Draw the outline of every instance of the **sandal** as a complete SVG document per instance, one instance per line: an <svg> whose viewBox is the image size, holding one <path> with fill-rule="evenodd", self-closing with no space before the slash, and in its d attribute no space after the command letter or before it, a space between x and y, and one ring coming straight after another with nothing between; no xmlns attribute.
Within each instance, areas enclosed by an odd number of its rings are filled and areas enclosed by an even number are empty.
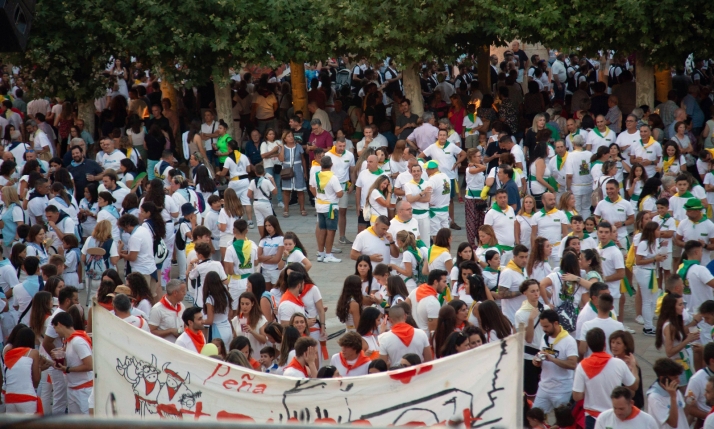
<svg viewBox="0 0 714 429"><path fill-rule="evenodd" d="M283 213L283 217L287 218L288 216L289 218L289 213L288 211L284 211Z"/></svg>
<svg viewBox="0 0 714 429"><path fill-rule="evenodd" d="M301 210L301 216L307 216L307 211L305 210Z"/></svg>

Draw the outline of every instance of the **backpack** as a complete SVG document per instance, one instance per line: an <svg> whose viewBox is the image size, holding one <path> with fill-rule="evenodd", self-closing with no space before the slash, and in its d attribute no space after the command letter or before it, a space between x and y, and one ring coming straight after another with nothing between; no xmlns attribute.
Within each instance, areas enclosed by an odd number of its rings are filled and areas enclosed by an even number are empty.
<svg viewBox="0 0 714 429"><path fill-rule="evenodd" d="M102 273L108 269L111 266L110 261L110 251L114 240L110 238L103 243L99 247L105 250L105 255L101 256L88 254L87 257L85 269L87 277L93 280L101 280Z"/></svg>
<svg viewBox="0 0 714 429"><path fill-rule="evenodd" d="M206 202L203 194L199 192L196 192L197 198L197 203L199 212L202 213L205 211L206 207Z"/></svg>
<svg viewBox="0 0 714 429"><path fill-rule="evenodd" d="M165 261L168 256L168 251L167 247L163 238L157 238L154 233L153 229L149 223L145 222L145 225L147 225L151 231L153 239L153 250L155 257L155 263L157 266L161 265Z"/></svg>
<svg viewBox="0 0 714 429"><path fill-rule="evenodd" d="M175 240L176 249L180 251L184 251L186 247L186 240L181 234L181 225L186 224L190 224L190 222L182 217L176 225Z"/></svg>

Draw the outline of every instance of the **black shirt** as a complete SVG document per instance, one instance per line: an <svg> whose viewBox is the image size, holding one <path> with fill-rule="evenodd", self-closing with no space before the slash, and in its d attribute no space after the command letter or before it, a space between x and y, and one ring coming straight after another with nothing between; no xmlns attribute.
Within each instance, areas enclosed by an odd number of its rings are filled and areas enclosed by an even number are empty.
<svg viewBox="0 0 714 429"><path fill-rule="evenodd" d="M590 111L592 112L594 116L601 115L606 116L609 110L608 101L609 96L606 94L602 94L600 95L596 95L591 98L591 107Z"/></svg>
<svg viewBox="0 0 714 429"><path fill-rule="evenodd" d="M145 137L145 141L147 148L147 160L157 161L161 159L162 155L165 145L165 140L156 138L150 134L146 134Z"/></svg>
<svg viewBox="0 0 714 429"><path fill-rule="evenodd" d="M526 53L521 49L517 50L519 51L513 53L519 58L519 69L525 69L525 65L528 61L528 57Z"/></svg>
<svg viewBox="0 0 714 429"><path fill-rule="evenodd" d="M495 154L498 154L506 152L505 150L501 151L498 141L495 141L488 144L487 148L485 153L487 157L489 157ZM490 172L492 168L499 166L499 161L498 157L489 162L487 168L488 172Z"/></svg>
<svg viewBox="0 0 714 429"><path fill-rule="evenodd" d="M92 175L96 175L100 174L104 171L98 163L90 159L85 158L83 162L76 166L71 166L71 160L67 170L71 173L75 183L77 196L83 196L85 188L89 182L88 182L86 177L88 174ZM95 181L94 183L99 183Z"/></svg>

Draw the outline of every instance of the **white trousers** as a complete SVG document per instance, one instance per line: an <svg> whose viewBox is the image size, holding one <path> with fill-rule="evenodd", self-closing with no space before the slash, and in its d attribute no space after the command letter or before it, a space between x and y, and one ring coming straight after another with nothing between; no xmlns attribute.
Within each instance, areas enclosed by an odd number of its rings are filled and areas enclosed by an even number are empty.
<svg viewBox="0 0 714 429"><path fill-rule="evenodd" d="M413 216L417 220L419 233L420 234L420 238L428 247L430 244L431 231L430 226L430 219L428 214L423 215L418 215L421 217Z"/></svg>
<svg viewBox="0 0 714 429"><path fill-rule="evenodd" d="M64 373L61 371L51 367L48 371L52 382L52 414L58 414L56 415L64 414L67 407L67 385ZM49 409L45 409L45 413L48 413Z"/></svg>
<svg viewBox="0 0 714 429"><path fill-rule="evenodd" d="M649 287L651 276L656 276L656 271L652 269L646 269L635 266L633 272L635 278L642 298L642 314L644 321L644 329L654 329L653 320L658 294L655 294Z"/></svg>
<svg viewBox="0 0 714 429"><path fill-rule="evenodd" d="M67 402L69 414L81 414L88 415L89 411L89 398L93 390L92 386L87 388L79 389L75 390L70 388L67 389Z"/></svg>
<svg viewBox="0 0 714 429"><path fill-rule="evenodd" d="M434 217L430 217L430 236L436 236L439 230L443 228L449 228L449 216L448 212L437 212Z"/></svg>
<svg viewBox="0 0 714 429"><path fill-rule="evenodd" d="M591 215L590 206L591 208L591 199L592 191L583 195L574 195L576 200L575 204L576 210L583 218L584 220Z"/></svg>
<svg viewBox="0 0 714 429"><path fill-rule="evenodd" d="M39 386L39 395L42 402L43 410L46 415L52 414L53 387L51 381L47 381L50 377L50 369L41 372L41 378Z"/></svg>

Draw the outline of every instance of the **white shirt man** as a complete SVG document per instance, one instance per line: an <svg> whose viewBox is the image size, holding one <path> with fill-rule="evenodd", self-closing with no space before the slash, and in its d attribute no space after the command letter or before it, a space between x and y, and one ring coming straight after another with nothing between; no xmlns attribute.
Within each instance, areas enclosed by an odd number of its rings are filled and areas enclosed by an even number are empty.
<svg viewBox="0 0 714 429"><path fill-rule="evenodd" d="M631 217L634 222L634 210L630 202L619 196L617 186L608 182L606 184L606 189L611 189L606 194L606 198L602 200L598 203L594 213L596 217L608 222L613 226L617 228L617 239L621 242L618 244L624 248L629 243L627 240L628 233L626 223Z"/></svg>
<svg viewBox="0 0 714 429"><path fill-rule="evenodd" d="M437 320L439 311L441 306L437 297L438 294L435 288L431 285L423 284L411 292L408 297L414 309L413 314L414 320L416 321L418 328L427 333L431 332L429 325L429 320Z"/></svg>
<svg viewBox="0 0 714 429"><path fill-rule="evenodd" d="M492 226L496 235L499 244L503 246L513 247L515 244L515 227L516 217L515 212L512 207L507 204L508 194L503 193L495 195L497 201L485 215L484 224ZM502 204L499 203L499 199L502 199Z"/></svg>
<svg viewBox="0 0 714 429"><path fill-rule="evenodd" d="M135 261L130 262L133 271L138 272L145 275L149 275L156 271L156 264L153 249L153 234L147 225L138 225L132 230L128 245L128 252L138 252L137 257Z"/></svg>
<svg viewBox="0 0 714 429"><path fill-rule="evenodd" d="M388 265L391 262L392 246L397 254L396 246L393 244L393 237L387 231L390 225L382 224L378 218L374 225L365 229L356 236L352 246L351 255L352 259L356 260L359 255L367 255L371 257L371 261L373 269L379 263Z"/></svg>
<svg viewBox="0 0 714 429"><path fill-rule="evenodd" d="M566 214L562 211L555 208L555 195L549 192L543 195L544 208L536 213L533 217L534 226L532 227L531 240L534 244L536 237L545 237L555 249L560 245L562 237L566 234L569 222ZM557 254L552 252L549 258L552 266L557 266L559 261Z"/></svg>
<svg viewBox="0 0 714 429"><path fill-rule="evenodd" d="M414 328L404 322L405 318L403 310L399 309L402 313L402 318L397 324L390 309L390 319L393 324L391 330L386 332L379 336L379 353L381 358L392 365L398 364L404 354L412 353L416 354L424 361L431 360L431 350L427 334L423 330Z"/></svg>
<svg viewBox="0 0 714 429"><path fill-rule="evenodd" d="M630 155L636 147L640 145L640 135L639 130L636 129L636 125L632 130L633 132L629 129L630 123L626 121L626 129L619 134L616 141L621 150L621 153L624 158L622 162L628 165L631 165L630 159ZM627 121L631 120L632 116L628 116Z"/></svg>
<svg viewBox="0 0 714 429"><path fill-rule="evenodd" d="M337 176L339 183L343 185L343 188L350 179L350 168L355 167L355 161L354 156L351 151L345 150L341 155L336 152L334 145L333 148L324 154L332 158L333 164L331 171Z"/></svg>
<svg viewBox="0 0 714 429"><path fill-rule="evenodd" d="M186 284L177 279L172 279L167 283L166 290L166 295L159 300L151 309L148 320L151 332L155 335L159 336L168 341L174 343L179 334L183 329L183 324L182 315L186 308L183 302L186 292Z"/></svg>
<svg viewBox="0 0 714 429"><path fill-rule="evenodd" d="M559 405L569 403L572 392L574 369L577 364L578 350L576 341L557 323L544 318L539 320L544 334L540 336L539 350L543 352L544 358L540 364L542 369L536 397L534 401L534 407L538 407L547 413ZM563 367L564 364L571 365L571 368Z"/></svg>
<svg viewBox="0 0 714 429"><path fill-rule="evenodd" d="M528 252L526 246L517 246L514 250L513 259L501 272L498 283L499 293L502 297L501 304L503 313L511 322L515 327L515 314L520 308L526 297L519 292L519 287L523 281L527 278L524 268L527 262Z"/></svg>
<svg viewBox="0 0 714 429"><path fill-rule="evenodd" d="M354 185L360 190L360 196L359 207L360 209L364 208L368 196L369 190L374 183L383 173L377 164L377 157L371 154L367 159L368 167L360 172ZM370 171L370 167L374 169Z"/></svg>
<svg viewBox="0 0 714 429"><path fill-rule="evenodd" d="M586 336L589 331L594 328L601 328L605 333L606 338L609 338L612 333L616 331L625 329L623 323L620 322L610 317L598 317L584 323L583 324L578 340L583 344L586 340ZM608 354L612 354L610 347L609 340L606 343L606 351ZM586 353L584 354L586 357L591 355L592 351L588 349Z"/></svg>
<svg viewBox="0 0 714 429"><path fill-rule="evenodd" d="M423 152L423 154L431 158L438 163L438 167L440 172L445 174L450 180L458 178L458 171L454 170L457 160L457 158L461 158L465 157L460 155L463 151L460 147L447 141L442 145L438 142L426 148ZM447 134L446 130L440 130L438 134Z"/></svg>
<svg viewBox="0 0 714 429"><path fill-rule="evenodd" d="M96 154L96 161L104 170L111 169L115 171L120 179L122 176L120 166L120 161L126 158L124 153L114 148L113 144L109 138L101 141L102 150L106 147L112 148L108 154L104 149Z"/></svg>
<svg viewBox="0 0 714 429"><path fill-rule="evenodd" d="M634 406L631 400L629 400L629 408L625 408L626 411L621 411L622 407L618 405L622 414L618 415L618 409L612 408L605 411L598 417L594 429L654 429L669 428L668 424L664 426L659 426L654 418L650 415L640 410ZM613 406L614 408L616 403L623 403L627 400L624 398L612 399Z"/></svg>
<svg viewBox="0 0 714 429"><path fill-rule="evenodd" d="M624 361L616 358L610 357L603 366L589 366L589 358L584 359L576 368L573 383L573 395L578 400L584 396L584 407L586 415L595 418L610 409L612 405L610 396L614 388L622 385L629 386L637 386L637 380L628 366Z"/></svg>
<svg viewBox="0 0 714 429"><path fill-rule="evenodd" d="M85 336L77 336L70 339L66 339L65 356L67 368L70 368L70 372L64 375L67 381L67 402L69 414L88 414L89 404L89 397L92 392L93 380L93 370L76 372L71 372L71 368L75 368L84 364L84 359L92 357L92 349L91 340Z"/></svg>
<svg viewBox="0 0 714 429"><path fill-rule="evenodd" d="M692 240L697 241L701 240L708 245L714 240L714 223L702 215L696 223L688 217L680 222L676 229L676 236L679 241L685 242ZM711 254L709 250L705 250L702 254L701 265L706 266L711 260ZM687 210L688 214L691 211Z"/></svg>
<svg viewBox="0 0 714 429"><path fill-rule="evenodd" d="M429 177L427 184L432 190L429 206L430 214L430 235L435 237L440 229L449 227L449 217L448 210L451 198L451 180L448 176L437 169L434 161L429 161L426 166Z"/></svg>
<svg viewBox="0 0 714 429"><path fill-rule="evenodd" d="M576 136L575 139L577 143L574 150L568 154L565 164L566 188L572 191L576 199L576 209L584 219L589 216L590 212L593 179L590 170L590 160L593 152L582 150L583 140L582 136Z"/></svg>
<svg viewBox="0 0 714 429"><path fill-rule="evenodd" d="M588 138L586 142L586 146L591 153L596 153L598 148L601 146L608 147L616 141L616 135L612 130L604 125L604 118L601 116L597 116L598 126L588 133ZM603 130L600 129L600 120L602 120L602 126Z"/></svg>
<svg viewBox="0 0 714 429"><path fill-rule="evenodd" d="M203 316L199 308L194 307L183 313L183 316L185 329L178 337L175 342L176 345L194 353L200 354L206 342L202 327L203 327ZM187 317L191 314L191 318Z"/></svg>

